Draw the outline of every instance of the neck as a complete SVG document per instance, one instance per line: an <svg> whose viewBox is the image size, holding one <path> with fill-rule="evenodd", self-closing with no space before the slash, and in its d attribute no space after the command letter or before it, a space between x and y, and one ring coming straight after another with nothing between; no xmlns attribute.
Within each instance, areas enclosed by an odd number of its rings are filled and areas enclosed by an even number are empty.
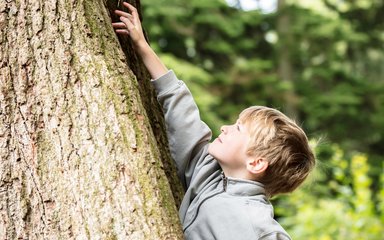
<svg viewBox="0 0 384 240"><path fill-rule="evenodd" d="M255 181L255 177L253 176L247 171L246 170L232 169L228 167L221 164L220 165L221 167L225 176L228 177L240 179L249 180Z"/></svg>

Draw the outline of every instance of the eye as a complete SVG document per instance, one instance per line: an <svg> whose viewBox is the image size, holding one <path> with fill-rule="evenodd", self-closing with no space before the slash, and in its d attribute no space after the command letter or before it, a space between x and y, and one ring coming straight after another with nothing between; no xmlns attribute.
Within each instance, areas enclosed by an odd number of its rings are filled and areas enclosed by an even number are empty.
<svg viewBox="0 0 384 240"><path fill-rule="evenodd" d="M240 128L238 124L236 126L238 131L240 131Z"/></svg>

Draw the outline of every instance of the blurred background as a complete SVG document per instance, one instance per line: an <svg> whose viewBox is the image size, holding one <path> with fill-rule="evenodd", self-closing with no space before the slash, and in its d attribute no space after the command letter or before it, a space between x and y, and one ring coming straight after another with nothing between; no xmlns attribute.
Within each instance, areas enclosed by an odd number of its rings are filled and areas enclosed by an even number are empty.
<svg viewBox="0 0 384 240"><path fill-rule="evenodd" d="M202 117L214 131L214 136L218 136L220 125L234 122L241 110L251 105L262 105L277 108L296 120L305 130L316 150L318 165L306 184L292 194L279 196L273 199L277 219L295 239L383 239L384 227L384 7L383 0L215 0L142 0L143 24L152 46L169 68L173 69L189 86L200 108Z"/></svg>

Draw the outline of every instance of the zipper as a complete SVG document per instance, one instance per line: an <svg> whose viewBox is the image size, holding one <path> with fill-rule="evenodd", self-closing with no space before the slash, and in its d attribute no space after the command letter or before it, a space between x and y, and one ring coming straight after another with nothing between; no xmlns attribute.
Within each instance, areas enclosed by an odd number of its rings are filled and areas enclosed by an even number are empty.
<svg viewBox="0 0 384 240"><path fill-rule="evenodd" d="M190 227L196 219L199 211L200 209L200 207L204 202L213 197L224 192L225 191L217 191L219 192L215 192L211 195L207 197L201 202L200 203L197 208L196 211L196 212L193 218L190 222L183 230L183 231L187 231L185 230Z"/></svg>
<svg viewBox="0 0 384 240"><path fill-rule="evenodd" d="M193 223L197 217L198 213L200 209L200 206L207 200L215 196L224 192L226 192L227 186L227 178L222 170L221 175L221 177L223 181L223 190L212 193L213 194L209 196L204 199L198 206L196 210L196 214L195 215L188 225L184 228L183 227L183 231L186 231Z"/></svg>
<svg viewBox="0 0 384 240"><path fill-rule="evenodd" d="M224 173L222 170L221 177L223 181L223 189L225 193L227 189L227 178Z"/></svg>

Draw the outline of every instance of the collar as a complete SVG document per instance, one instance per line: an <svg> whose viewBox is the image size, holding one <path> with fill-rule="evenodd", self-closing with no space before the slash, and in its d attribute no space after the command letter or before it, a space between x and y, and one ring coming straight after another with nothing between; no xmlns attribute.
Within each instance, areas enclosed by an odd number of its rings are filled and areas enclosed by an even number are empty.
<svg viewBox="0 0 384 240"><path fill-rule="evenodd" d="M248 180L229 177L226 177L222 171L222 178L224 190L225 191L229 194L233 195L244 196L246 196L265 195L265 189L263 184L259 182Z"/></svg>

